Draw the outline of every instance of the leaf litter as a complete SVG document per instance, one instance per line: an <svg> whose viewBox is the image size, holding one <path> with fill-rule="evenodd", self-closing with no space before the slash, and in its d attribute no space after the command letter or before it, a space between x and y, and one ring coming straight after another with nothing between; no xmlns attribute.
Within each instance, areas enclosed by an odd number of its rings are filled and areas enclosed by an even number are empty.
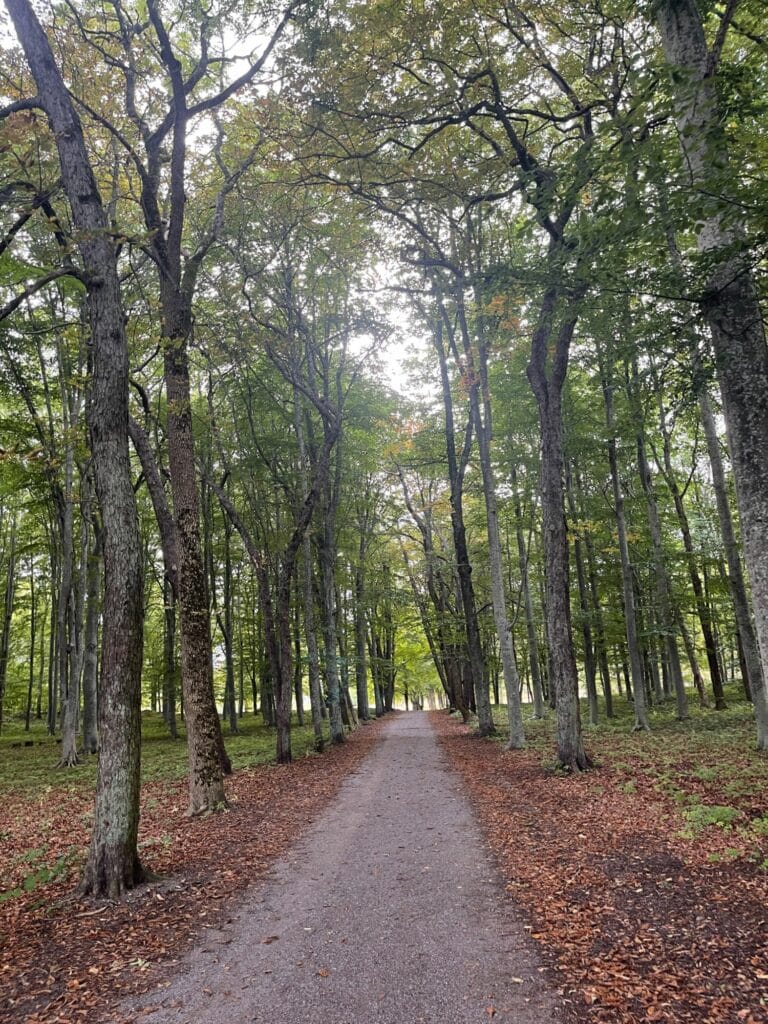
<svg viewBox="0 0 768 1024"><path fill-rule="evenodd" d="M433 716L445 753L463 778L475 810L515 903L528 915L530 933L572 997L578 1020L600 1024L639 1024L645 1020L671 1024L767 1024L768 1015L768 871L757 857L729 847L735 841L726 829L706 829L694 837L685 831L686 818L676 797L643 782L642 758L638 758L636 787L625 784L633 765L609 766L575 777L557 777L542 765L540 752L529 750L509 752L496 743L478 740L463 726L443 714ZM716 786L706 792L697 780L695 792L716 804Z"/></svg>

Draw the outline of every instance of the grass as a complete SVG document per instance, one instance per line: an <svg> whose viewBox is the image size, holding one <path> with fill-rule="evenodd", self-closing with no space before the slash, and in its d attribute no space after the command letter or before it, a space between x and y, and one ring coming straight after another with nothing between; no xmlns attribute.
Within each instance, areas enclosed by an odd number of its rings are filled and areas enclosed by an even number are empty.
<svg viewBox="0 0 768 1024"><path fill-rule="evenodd" d="M46 734L45 722L33 722L29 733L25 732L22 721L10 720L5 723L0 738L0 794L11 791L31 798L50 799L53 790L70 792L95 788L96 757L86 757L81 765L71 768L57 768L59 740ZM187 752L183 723L179 723L179 738L175 741L169 738L161 715L145 711L142 716L142 781L171 780L183 777L187 771ZM225 744L235 770L272 761L275 756L275 732L262 724L260 718L248 713L241 721L239 735L229 735L225 725ZM299 727L294 717L292 736L293 757L297 759L314 753L314 738L311 725ZM22 745L31 741L33 746Z"/></svg>
<svg viewBox="0 0 768 1024"><path fill-rule="evenodd" d="M752 707L734 687L726 693L728 708L722 711L700 708L692 695L690 702L690 720L683 722L676 720L674 701L649 710L651 733L632 732L633 718L632 704L614 696L615 718L607 720L602 713L598 726L590 726L587 721L588 709L585 701L581 702L584 744L594 757L609 754L614 768L629 767L636 770L638 757L646 756L652 764L679 763L681 758L688 760L690 776L704 782L724 781L733 782L730 763L724 765L717 759L720 751L738 752L755 770L764 772L764 779L768 779L768 757L755 750L755 728ZM523 706L528 747L542 751L542 756L551 760L555 733L555 712L548 709L544 720L535 720L528 705ZM494 707L494 719L499 730L498 742L506 742L506 706Z"/></svg>

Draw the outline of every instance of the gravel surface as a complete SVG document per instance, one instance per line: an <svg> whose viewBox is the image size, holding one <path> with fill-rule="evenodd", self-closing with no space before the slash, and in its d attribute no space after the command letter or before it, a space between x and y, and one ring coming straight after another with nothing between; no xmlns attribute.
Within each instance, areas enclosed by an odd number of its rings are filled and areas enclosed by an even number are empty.
<svg viewBox="0 0 768 1024"><path fill-rule="evenodd" d="M460 783L439 750L427 713L414 712L394 715L372 755L345 782L336 799L261 886L248 896L239 913L218 930L210 930L171 980L123 1009L132 1019L160 1024L461 1024L494 1020L520 1024L555 1024L563 1019L553 990L487 852Z"/></svg>

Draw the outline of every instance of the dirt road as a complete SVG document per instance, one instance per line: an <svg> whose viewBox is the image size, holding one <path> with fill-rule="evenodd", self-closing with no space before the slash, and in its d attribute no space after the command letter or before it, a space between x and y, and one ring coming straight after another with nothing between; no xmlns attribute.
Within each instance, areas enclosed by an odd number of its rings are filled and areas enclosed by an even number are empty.
<svg viewBox="0 0 768 1024"><path fill-rule="evenodd" d="M394 716L375 750L356 773L346 780L335 802L223 928L206 932L203 942L165 986L122 1009L132 1018L157 1024L467 1024L492 1020L512 1024L558 1024L558 998L544 977L534 951L489 858L458 779L441 755L427 714L416 712Z"/></svg>

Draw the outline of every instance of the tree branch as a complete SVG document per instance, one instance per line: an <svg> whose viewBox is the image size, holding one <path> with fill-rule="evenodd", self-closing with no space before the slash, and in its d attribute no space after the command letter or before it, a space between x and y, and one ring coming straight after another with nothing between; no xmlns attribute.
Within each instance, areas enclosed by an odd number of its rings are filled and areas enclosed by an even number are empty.
<svg viewBox="0 0 768 1024"><path fill-rule="evenodd" d="M83 274L73 267L63 267L49 272L26 286L24 290L0 308L0 323L9 316L27 299L54 281L67 276L73 277L83 283Z"/></svg>

